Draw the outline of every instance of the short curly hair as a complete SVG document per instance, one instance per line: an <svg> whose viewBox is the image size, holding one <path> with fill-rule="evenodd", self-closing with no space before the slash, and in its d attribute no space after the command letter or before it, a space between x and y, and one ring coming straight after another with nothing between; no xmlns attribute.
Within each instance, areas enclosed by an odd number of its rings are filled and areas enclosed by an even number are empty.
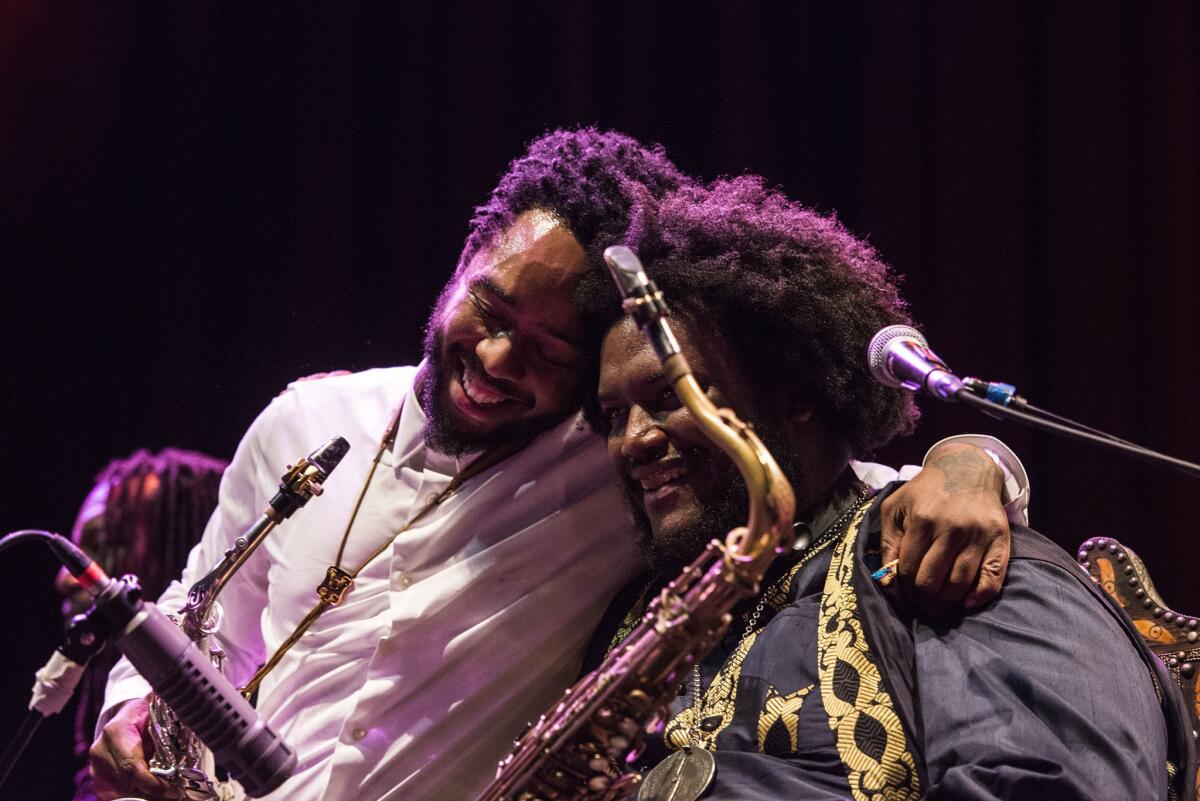
<svg viewBox="0 0 1200 801"><path fill-rule="evenodd" d="M886 325L910 322L895 276L870 245L852 235L833 216L823 216L791 201L755 175L684 187L658 201L643 197L633 211L634 224L627 238L670 303L691 317L720 329L752 380L763 386L784 380L792 383L821 410L824 419L858 456L865 456L894 437L911 432L919 414L910 394L881 386L872 379L866 361L867 344L878 329ZM592 281L586 307L593 325L605 317L609 326L620 316L615 293Z"/></svg>
<svg viewBox="0 0 1200 801"><path fill-rule="evenodd" d="M656 198L690 181L667 157L661 144L647 146L622 133L598 130L595 126L553 130L531 141L524 154L512 161L486 203L475 210L458 268L462 270L476 252L489 244L523 212L537 208L553 213L563 222L587 252L592 266L599 266L599 249L620 239L628 227L628 216L635 193L643 192Z"/></svg>

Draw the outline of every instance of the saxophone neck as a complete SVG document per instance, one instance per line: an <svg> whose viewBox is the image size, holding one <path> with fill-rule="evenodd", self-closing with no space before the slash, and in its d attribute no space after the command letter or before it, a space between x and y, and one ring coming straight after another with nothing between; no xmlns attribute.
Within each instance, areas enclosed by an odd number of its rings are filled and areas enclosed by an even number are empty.
<svg viewBox="0 0 1200 801"><path fill-rule="evenodd" d="M664 361L664 370L681 402L687 407L707 436L733 460L747 487L749 504L749 515L745 528L727 542L726 562L729 566L740 565L739 578L754 586L779 549L789 547L795 511L795 497L792 487L774 458L751 427L739 419L732 410L716 407L707 397L693 376L682 353L676 353Z"/></svg>

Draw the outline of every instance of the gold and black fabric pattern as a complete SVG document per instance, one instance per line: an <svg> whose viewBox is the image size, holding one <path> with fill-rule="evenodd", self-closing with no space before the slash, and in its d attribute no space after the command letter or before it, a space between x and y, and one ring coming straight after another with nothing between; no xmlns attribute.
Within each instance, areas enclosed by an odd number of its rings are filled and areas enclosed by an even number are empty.
<svg viewBox="0 0 1200 801"><path fill-rule="evenodd" d="M799 735L799 715L804 702L815 686L811 684L791 693L780 693L774 686L768 685L766 697L758 719L758 750L764 754L783 755L795 753L800 750Z"/></svg>
<svg viewBox="0 0 1200 801"><path fill-rule="evenodd" d="M716 751L717 736L729 726L735 717L738 688L745 660L766 624L755 626L756 616L752 616L743 635L733 653L724 663L710 686L701 693L699 703L694 702L670 719L664 730L665 741L670 748L677 749L690 745ZM812 548L776 582L765 590L760 601L761 612L768 620L788 605L795 576L814 557L826 551L833 539ZM787 695L792 700L789 720L791 748L787 752L797 751L797 717L804 698L812 690L811 686ZM778 706L771 705L768 699L759 717L760 748L766 734L777 722L782 723ZM772 743L781 744L781 737L771 737ZM769 692L779 693L770 687Z"/></svg>
<svg viewBox="0 0 1200 801"><path fill-rule="evenodd" d="M752 632L739 642L734 652L726 661L711 684L701 695L701 702L692 704L670 719L663 734L667 744L672 750L691 745L715 752L717 736L734 720L739 682L744 661L757 639L758 632Z"/></svg>
<svg viewBox="0 0 1200 801"><path fill-rule="evenodd" d="M903 727L864 632L852 581L855 564L855 541L867 509L860 509L845 535L835 546L822 598L818 623L818 666L821 695L854 798L858 801L917 801L921 791L916 762Z"/></svg>

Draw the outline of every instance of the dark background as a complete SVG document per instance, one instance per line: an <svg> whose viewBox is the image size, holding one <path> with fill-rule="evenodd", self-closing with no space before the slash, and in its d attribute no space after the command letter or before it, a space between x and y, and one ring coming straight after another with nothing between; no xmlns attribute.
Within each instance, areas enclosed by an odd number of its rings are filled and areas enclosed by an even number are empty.
<svg viewBox="0 0 1200 801"><path fill-rule="evenodd" d="M784 3L780 4L488 3L329 7L2 2L0 10L0 222L4 350L0 530L39 526L66 532L96 470L137 447L184 446L228 457L256 412L292 378L315 371L414 362L427 310L455 262L471 211L528 139L554 126L591 122L663 143L683 170L709 177L753 170L868 237L906 278L906 293L933 346L960 372L1004 379L1041 405L1185 458L1200 459L1200 161L1200 7L1189 3ZM1200 594L1192 580L1193 501L1200 485L1136 461L1001 425L962 409L925 404L919 435L882 453L891 462L916 460L936 436L964 430L999 432L1022 455L1032 477L1034 523L1069 549L1092 534L1118 535L1142 552L1170 605L1200 613ZM28 546L2 556L5 740L21 717L32 675L58 641L50 556ZM69 794L68 720L44 726L5 798L56 799Z"/></svg>

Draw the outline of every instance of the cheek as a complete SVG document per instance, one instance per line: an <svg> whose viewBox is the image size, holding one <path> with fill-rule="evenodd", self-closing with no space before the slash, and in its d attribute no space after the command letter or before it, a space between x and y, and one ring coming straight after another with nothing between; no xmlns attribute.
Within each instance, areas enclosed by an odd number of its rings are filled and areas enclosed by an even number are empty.
<svg viewBox="0 0 1200 801"><path fill-rule="evenodd" d="M543 413L575 411L571 407L574 398L577 379L573 376L566 376L559 370L541 369L534 373L527 373L527 376L532 378L531 387L536 399L535 404Z"/></svg>

